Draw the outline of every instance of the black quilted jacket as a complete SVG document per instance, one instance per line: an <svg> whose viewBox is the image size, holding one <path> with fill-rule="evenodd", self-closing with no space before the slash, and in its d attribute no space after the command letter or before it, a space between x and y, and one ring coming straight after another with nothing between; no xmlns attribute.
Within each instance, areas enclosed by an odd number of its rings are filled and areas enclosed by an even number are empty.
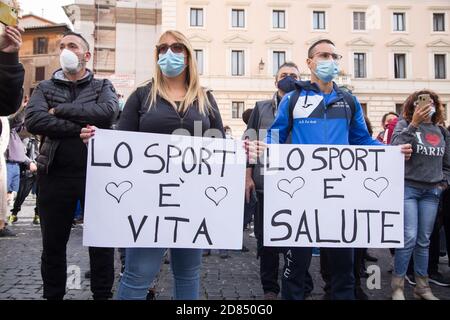
<svg viewBox="0 0 450 320"><path fill-rule="evenodd" d="M76 82L61 79L62 71L58 70L54 74L51 80L42 81L34 90L26 109L25 126L30 133L43 136L39 157L37 158L38 172L47 173L52 163L57 148L64 139L79 137L81 128L87 125L94 125L100 128L110 128L117 116L119 110L117 95L113 86L109 80L94 79L92 72L86 77ZM47 112L54 107L54 115Z"/></svg>

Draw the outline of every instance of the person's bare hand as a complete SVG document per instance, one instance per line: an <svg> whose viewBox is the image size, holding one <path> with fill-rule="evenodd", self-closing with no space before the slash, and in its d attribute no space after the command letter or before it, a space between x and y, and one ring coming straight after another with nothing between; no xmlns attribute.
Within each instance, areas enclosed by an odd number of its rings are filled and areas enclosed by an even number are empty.
<svg viewBox="0 0 450 320"><path fill-rule="evenodd" d="M252 177L252 168L247 168L247 170L245 182L245 193L246 203L249 203L251 198L251 195L254 191L255 193L255 185L254 181Z"/></svg>
<svg viewBox="0 0 450 320"><path fill-rule="evenodd" d="M0 51L6 53L13 53L18 52L22 44L22 36L21 34L24 30L21 28L17 26L17 27L6 26L5 28L5 32L1 35L3 41L0 41L3 44L1 48L0 46Z"/></svg>
<svg viewBox="0 0 450 320"><path fill-rule="evenodd" d="M432 103L426 105L421 107L417 106L415 110L414 111L413 117L411 123L414 127L418 127L422 122L426 121L429 117L429 116L431 109Z"/></svg>
<svg viewBox="0 0 450 320"><path fill-rule="evenodd" d="M31 172L33 173L37 171L37 167L35 163L33 162L31 162L29 166L29 168L30 172Z"/></svg>
<svg viewBox="0 0 450 320"><path fill-rule="evenodd" d="M86 145L93 136L94 138L95 132L96 129L98 129L94 126L87 125L87 127L81 129L80 137L83 141Z"/></svg>
<svg viewBox="0 0 450 320"><path fill-rule="evenodd" d="M413 151L412 149L412 145L410 144L404 144L402 145L401 146L401 152L404 154L405 160L406 161L410 159Z"/></svg>

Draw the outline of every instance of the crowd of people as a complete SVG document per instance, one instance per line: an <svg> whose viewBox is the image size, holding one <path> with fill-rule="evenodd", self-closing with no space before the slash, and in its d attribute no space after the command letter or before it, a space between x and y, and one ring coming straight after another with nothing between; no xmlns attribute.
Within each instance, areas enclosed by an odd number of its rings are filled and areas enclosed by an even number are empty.
<svg viewBox="0 0 450 320"><path fill-rule="evenodd" d="M0 204L0 237L16 236L9 226L18 221L22 204L31 191L38 196L33 223L40 226L42 233L41 273L44 286L43 297L50 300L62 300L65 294L67 273L66 250L75 212L84 207L87 158L86 144L95 134L96 128L166 134L182 128L194 135L204 135L210 128L221 134L214 138L231 138L231 129L223 124L219 108L212 91L201 86L193 49L185 35L171 29L160 36L154 53L155 73L149 82L135 90L126 101L109 80L96 78L86 66L91 58L90 45L80 33L66 32L60 40L60 69L55 70L51 79L40 82L30 97L22 98L23 68L17 59L22 37L19 28L7 26L0 52L0 111L1 117L0 162L1 185ZM392 299L403 300L405 279L415 283L414 297L429 300L436 299L431 290L429 281L448 286L450 282L438 270L436 261L439 257L439 234L443 228L449 245L450 225L448 184L450 180L450 135L445 127L443 106L438 94L427 89L411 93L404 103L401 115L390 112L382 117L383 131L373 138L371 126L356 96L332 80L339 74L340 56L334 43L327 39L322 39L309 46L306 66L311 72L311 81L300 81L300 67L294 62L285 62L276 73L274 94L271 99L257 102L254 108L245 112L242 119L248 124L242 142L249 159L245 177L245 200L244 229L253 219L264 299L302 300L311 295L314 283L309 271L313 249L302 247L283 248L267 247L263 245L264 182L261 152L267 144L400 145L405 158L404 247L393 250ZM202 258L209 253L198 249L126 248L121 250L123 268L116 299L147 299L167 251L173 275L175 299L198 299ZM366 260L373 259L365 249L339 248L320 248L320 271L325 284L325 298L339 300L368 299L360 283ZM94 299L103 300L113 298L114 266L114 248L89 247L91 288ZM305 105L313 100L313 113L296 110L299 100ZM284 259L284 271L280 276L280 254ZM193 129L198 121L202 124L202 133ZM225 259L229 252L223 251L220 255ZM12 208L7 218L8 202Z"/></svg>

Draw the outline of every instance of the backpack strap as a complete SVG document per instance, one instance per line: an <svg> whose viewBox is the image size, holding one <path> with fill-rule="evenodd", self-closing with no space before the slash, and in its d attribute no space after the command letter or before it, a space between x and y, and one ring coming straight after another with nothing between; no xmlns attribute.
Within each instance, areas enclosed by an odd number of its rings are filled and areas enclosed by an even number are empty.
<svg viewBox="0 0 450 320"><path fill-rule="evenodd" d="M349 93L350 92L342 91L344 101L350 106L351 114L349 121L349 124L351 124L351 122L356 113L356 106L355 101L353 97L354 96Z"/></svg>

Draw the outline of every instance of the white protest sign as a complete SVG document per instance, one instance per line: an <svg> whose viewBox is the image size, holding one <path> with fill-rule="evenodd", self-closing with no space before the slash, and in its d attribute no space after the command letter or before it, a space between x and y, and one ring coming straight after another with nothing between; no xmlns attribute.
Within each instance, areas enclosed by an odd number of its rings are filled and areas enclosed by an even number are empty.
<svg viewBox="0 0 450 320"><path fill-rule="evenodd" d="M242 249L242 239L245 175L245 152L240 141L195 137L106 130L97 130L95 137L89 143L83 242L84 246L113 247L211 248L232 249Z"/></svg>
<svg viewBox="0 0 450 320"><path fill-rule="evenodd" d="M265 154L264 201L264 246L297 247L347 247L392 248L403 247L404 239L403 221L404 191L404 158L399 147L385 146L336 146L314 145L270 145Z"/></svg>

